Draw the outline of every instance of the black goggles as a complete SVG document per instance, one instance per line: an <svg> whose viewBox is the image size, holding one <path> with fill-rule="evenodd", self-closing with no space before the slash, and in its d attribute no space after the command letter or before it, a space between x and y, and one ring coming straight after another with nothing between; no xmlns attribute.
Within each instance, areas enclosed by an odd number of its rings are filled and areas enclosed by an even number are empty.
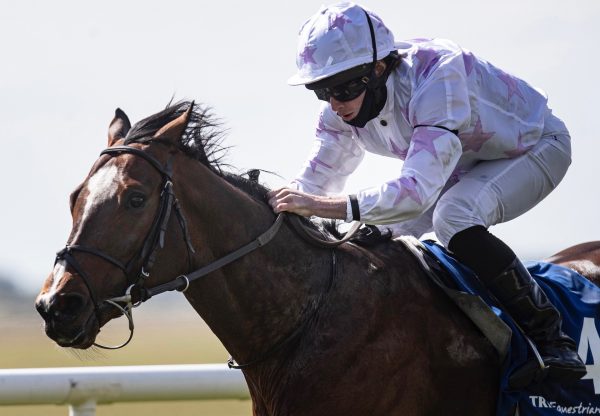
<svg viewBox="0 0 600 416"><path fill-rule="evenodd" d="M332 87L316 88L314 91L318 99L329 102L332 97L338 101L350 101L361 95L365 90L370 79L368 76L362 76Z"/></svg>

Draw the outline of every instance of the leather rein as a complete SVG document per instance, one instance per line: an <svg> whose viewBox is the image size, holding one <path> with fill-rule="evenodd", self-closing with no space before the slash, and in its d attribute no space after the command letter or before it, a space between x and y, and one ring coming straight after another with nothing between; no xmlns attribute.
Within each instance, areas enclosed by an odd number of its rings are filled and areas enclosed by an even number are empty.
<svg viewBox="0 0 600 416"><path fill-rule="evenodd" d="M145 280L149 277L158 249L164 247L164 239L170 217L175 211L187 250L188 260L191 269L191 260L195 250L190 240L187 223L173 190L172 173L172 162L170 158L165 167L154 157L143 150L129 146L115 146L104 150L99 154L114 157L124 154L131 154L142 158L152 165L162 176L162 187L158 211L141 249L132 259L124 263L97 249L81 245L67 245L57 253L56 262L63 261L73 268L82 279L89 293L94 306L94 310L99 326L101 321L100 309L105 302L117 308L128 320L130 334L126 341L116 346L107 346L95 343L95 346L106 349L120 349L127 345L133 337L134 327L132 312L133 308L159 294L169 291L185 292L191 283L227 265L253 251L269 243L276 236L285 218L301 238L314 245L332 249L332 264L329 282L325 291L319 297L309 319L304 319L289 333L259 357L244 364L236 364L231 356L228 361L229 368L243 368L261 362L302 333L306 323L310 321L320 308L324 297L330 290L337 272L336 257L334 248L348 241L360 227L361 223L355 223L342 240L328 240L316 231L305 226L298 215L286 213L280 213L273 224L257 238L228 254L190 273L181 275L165 283L152 287L146 287ZM77 252L87 253L97 257L120 269L125 275L128 285L124 295L98 301L89 276L73 255ZM134 275L133 271L136 264L141 264Z"/></svg>

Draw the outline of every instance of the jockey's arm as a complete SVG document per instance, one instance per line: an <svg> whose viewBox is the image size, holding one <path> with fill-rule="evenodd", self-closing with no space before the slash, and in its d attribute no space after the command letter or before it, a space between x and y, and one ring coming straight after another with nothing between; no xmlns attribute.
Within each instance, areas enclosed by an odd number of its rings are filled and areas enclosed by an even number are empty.
<svg viewBox="0 0 600 416"><path fill-rule="evenodd" d="M372 224L391 224L414 218L422 214L434 204L444 186L451 176L462 153L461 143L456 134L440 127L431 126L415 128L408 153L399 178L388 181L381 185L361 190L356 194L359 207L361 221Z"/></svg>
<svg viewBox="0 0 600 416"><path fill-rule="evenodd" d="M390 224L416 217L425 211L435 203L443 187L450 177L462 153L461 144L457 136L444 128L429 126L415 129L406 160L399 178L375 187L365 189L356 194L361 221L373 224ZM269 201L275 212L287 211L306 216L316 215L320 217L347 220L351 219L348 196L320 196L289 188L282 188L269 193Z"/></svg>
<svg viewBox="0 0 600 416"><path fill-rule="evenodd" d="M310 155L301 171L288 187L283 188L272 191L268 194L270 204L276 213L284 211L292 212L304 216L310 216L315 215L323 218L346 219L347 215L347 196L339 195L342 191L349 175L357 168L364 156L364 149L353 139L350 127L333 114L331 109L324 106L321 111L317 128L315 141Z"/></svg>
<svg viewBox="0 0 600 416"><path fill-rule="evenodd" d="M283 211L291 212L308 217L313 215L324 218L340 219L345 220L347 215L347 196L322 196L309 194L295 189L287 188L280 188L269 193L269 202L275 213L279 213Z"/></svg>

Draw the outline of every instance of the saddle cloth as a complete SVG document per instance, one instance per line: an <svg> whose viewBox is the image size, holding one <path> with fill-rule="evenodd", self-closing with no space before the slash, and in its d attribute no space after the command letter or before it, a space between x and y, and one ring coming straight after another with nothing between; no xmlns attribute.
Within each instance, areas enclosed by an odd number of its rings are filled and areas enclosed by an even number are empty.
<svg viewBox="0 0 600 416"><path fill-rule="evenodd" d="M560 312L563 319L562 330L575 340L578 346L578 353L586 363L588 374L578 382L568 385L559 385L555 383L546 383L521 391L510 390L508 380L511 373L533 355L523 336L509 317L496 307L472 271L458 262L441 246L433 241L402 237L405 244L416 254L435 281L475 323L496 347L502 360L502 376L500 384L497 409L497 416L600 415L600 339L598 328L600 321L600 288L572 270L554 264L539 262L526 262L528 270ZM482 306L484 301L488 306Z"/></svg>

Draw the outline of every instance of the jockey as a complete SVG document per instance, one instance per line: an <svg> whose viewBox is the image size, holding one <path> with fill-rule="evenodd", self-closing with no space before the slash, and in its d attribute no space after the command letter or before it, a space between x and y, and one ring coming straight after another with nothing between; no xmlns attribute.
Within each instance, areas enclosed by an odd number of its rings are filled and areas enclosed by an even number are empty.
<svg viewBox="0 0 600 416"><path fill-rule="evenodd" d="M574 341L561 331L561 316L511 249L487 230L490 226L516 218L538 204L560 183L571 162L570 136L565 124L548 109L545 93L446 39L423 39L395 42L392 33L376 14L352 3L340 3L320 10L305 23L300 31L297 59L298 72L288 80L290 85L304 85L322 101L312 153L299 175L288 187L272 191L268 200L276 213L287 211L303 215L387 225L395 235L420 235L434 230L441 243L476 274L536 345L548 369L546 380L573 381L585 376L586 368L577 353ZM403 160L402 167L393 179L350 195L339 195L347 178L361 162L365 151ZM538 367L532 362L525 366L526 377L534 377Z"/></svg>

